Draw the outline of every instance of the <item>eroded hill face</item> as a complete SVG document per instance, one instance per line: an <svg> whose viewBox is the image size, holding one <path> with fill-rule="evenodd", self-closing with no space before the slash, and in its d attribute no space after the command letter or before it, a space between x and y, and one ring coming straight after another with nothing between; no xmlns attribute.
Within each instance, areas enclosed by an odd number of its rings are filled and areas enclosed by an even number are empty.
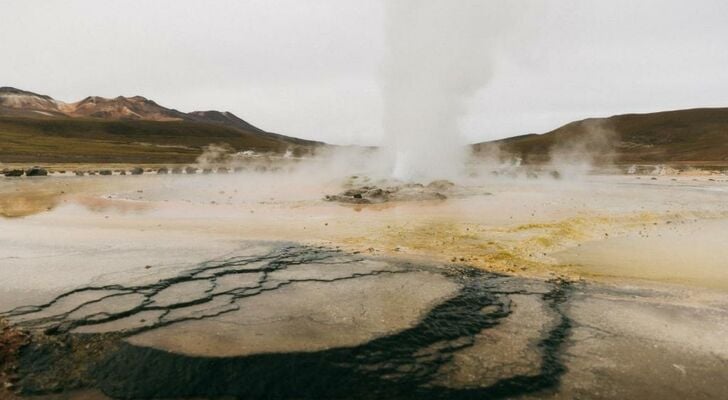
<svg viewBox="0 0 728 400"><path fill-rule="evenodd" d="M119 96L115 98L111 99L95 96L90 96L78 102L64 105L62 109L67 115L75 117L88 117L110 119L148 120L157 121L178 121L188 119L184 113L166 108L159 105L153 101L141 96L127 97Z"/></svg>
<svg viewBox="0 0 728 400"><path fill-rule="evenodd" d="M25 116L62 116L63 114L60 108L63 104L48 96L38 94L9 87L0 87L0 115Z"/></svg>

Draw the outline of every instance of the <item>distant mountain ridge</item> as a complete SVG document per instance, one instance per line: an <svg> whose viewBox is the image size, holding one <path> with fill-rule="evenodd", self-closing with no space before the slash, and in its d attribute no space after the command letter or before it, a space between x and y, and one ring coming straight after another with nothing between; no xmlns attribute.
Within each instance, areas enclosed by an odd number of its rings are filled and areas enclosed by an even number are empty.
<svg viewBox="0 0 728 400"><path fill-rule="evenodd" d="M253 151L263 153L305 155L326 144L320 142L296 138L265 131L231 113L212 110L186 113L163 106L142 96L106 98L92 95L74 103L66 103L45 95L10 87L0 87L0 162L13 163L71 162L94 163L193 163L209 144L225 144L235 151Z"/></svg>
<svg viewBox="0 0 728 400"><path fill-rule="evenodd" d="M106 120L123 120L158 121L162 122L177 121L183 121L219 124L284 140L288 140L297 144L323 144L321 143L268 132L255 126L227 111L195 111L187 113L165 107L153 101L142 96L106 98L97 96L90 96L74 103L67 103L53 99L52 97L11 87L0 87L0 116L7 116L37 118L90 118Z"/></svg>

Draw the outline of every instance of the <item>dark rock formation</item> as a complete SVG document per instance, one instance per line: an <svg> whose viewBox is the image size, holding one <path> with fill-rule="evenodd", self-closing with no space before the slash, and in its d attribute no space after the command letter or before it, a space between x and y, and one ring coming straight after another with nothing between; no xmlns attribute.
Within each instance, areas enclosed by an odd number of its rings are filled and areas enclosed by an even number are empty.
<svg viewBox="0 0 728 400"><path fill-rule="evenodd" d="M433 181L433 182L426 186L419 183L407 183L382 187L369 184L369 185L352 187L338 194L325 196L324 200L344 203L357 204L372 204L383 203L393 201L413 201L436 200L443 200L448 197L441 192L447 192L456 186L452 182L444 180ZM354 186L354 182L359 178L356 178L346 186ZM368 178L362 181L368 182Z"/></svg>
<svg viewBox="0 0 728 400"><path fill-rule="evenodd" d="M7 170L3 170L3 174L7 177L19 177L23 175L25 171L24 171L21 169L5 169Z"/></svg>
<svg viewBox="0 0 728 400"><path fill-rule="evenodd" d="M35 166L25 171L26 175L26 176L30 177L41 176L47 176L49 172L45 169Z"/></svg>
<svg viewBox="0 0 728 400"><path fill-rule="evenodd" d="M439 191L445 191L450 189L454 187L456 185L452 182L447 180L437 180L430 182L427 186L428 188L433 189Z"/></svg>

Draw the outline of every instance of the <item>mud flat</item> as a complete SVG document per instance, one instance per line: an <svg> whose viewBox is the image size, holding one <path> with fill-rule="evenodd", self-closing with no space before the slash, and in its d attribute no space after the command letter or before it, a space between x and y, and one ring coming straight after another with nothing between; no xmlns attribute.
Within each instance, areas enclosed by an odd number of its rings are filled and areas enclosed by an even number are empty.
<svg viewBox="0 0 728 400"><path fill-rule="evenodd" d="M508 293L517 289L534 296L537 314L544 326L524 334L533 336L533 359L553 357L561 348L568 323L558 310L567 299L567 282L516 282L512 279L466 268L441 268L359 256L334 250L281 243L251 243L244 247L250 255L231 256L176 268L145 284L84 285L56 295L44 303L17 307L2 315L13 324L35 335L31 343L20 352L17 384L23 396L79 388L100 390L105 395L118 398L239 396L260 398L385 397L411 398L422 395L451 396L474 394L470 389L437 384L440 369L458 351L472 347L477 333L496 326L514 312ZM551 386L562 370L556 358L547 358L545 372L533 369L534 376L522 382L506 373L504 383L493 382L475 391L480 394L505 392L518 395ZM553 336L557 338L543 350L536 345Z"/></svg>
<svg viewBox="0 0 728 400"><path fill-rule="evenodd" d="M588 243L553 255L562 263L573 265L586 275L598 276L615 280L638 279L645 281L662 281L717 289L728 290L728 220L705 220L677 221L652 227L622 236Z"/></svg>
<svg viewBox="0 0 728 400"><path fill-rule="evenodd" d="M223 176L68 177L57 181L14 181L0 188L7 205L41 189L59 195L57 204L0 220L0 317L30 341L13 355L7 389L0 394L8 398L395 398L724 398L728 390L728 299L725 254L728 184L715 179L618 176L591 176L576 180L494 179L464 182L449 190L447 199L342 205L323 200L324 194L347 190L340 181L255 174Z"/></svg>
<svg viewBox="0 0 728 400"><path fill-rule="evenodd" d="M239 253L190 265L157 266L151 277L142 268L115 283L80 285L70 290L44 292L45 302L21 305L2 314L6 320L32 337L19 353L14 388L18 397L45 398L61 391L66 398L218 398L222 397L275 398L548 398L662 398L678 394L683 398L719 398L727 389L727 340L721 333L728 329L727 295L713 294L707 306L705 293L698 303L692 291L628 288L555 279L545 281L489 273L463 266L446 266L364 256L331 249L284 243L241 243Z"/></svg>

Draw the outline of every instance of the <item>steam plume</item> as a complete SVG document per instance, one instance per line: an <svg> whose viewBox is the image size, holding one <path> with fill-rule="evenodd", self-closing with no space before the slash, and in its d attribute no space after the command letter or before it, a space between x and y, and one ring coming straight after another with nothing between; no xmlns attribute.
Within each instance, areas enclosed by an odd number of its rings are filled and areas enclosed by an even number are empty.
<svg viewBox="0 0 728 400"><path fill-rule="evenodd" d="M466 102L476 91L487 83L492 73L493 43L499 26L504 24L489 9L488 2L480 0L387 0L385 24L387 45L382 86L384 101L384 127L393 164L393 177L401 179L417 179L455 176L462 169L465 155L465 143L458 131L458 120L466 110Z"/></svg>

